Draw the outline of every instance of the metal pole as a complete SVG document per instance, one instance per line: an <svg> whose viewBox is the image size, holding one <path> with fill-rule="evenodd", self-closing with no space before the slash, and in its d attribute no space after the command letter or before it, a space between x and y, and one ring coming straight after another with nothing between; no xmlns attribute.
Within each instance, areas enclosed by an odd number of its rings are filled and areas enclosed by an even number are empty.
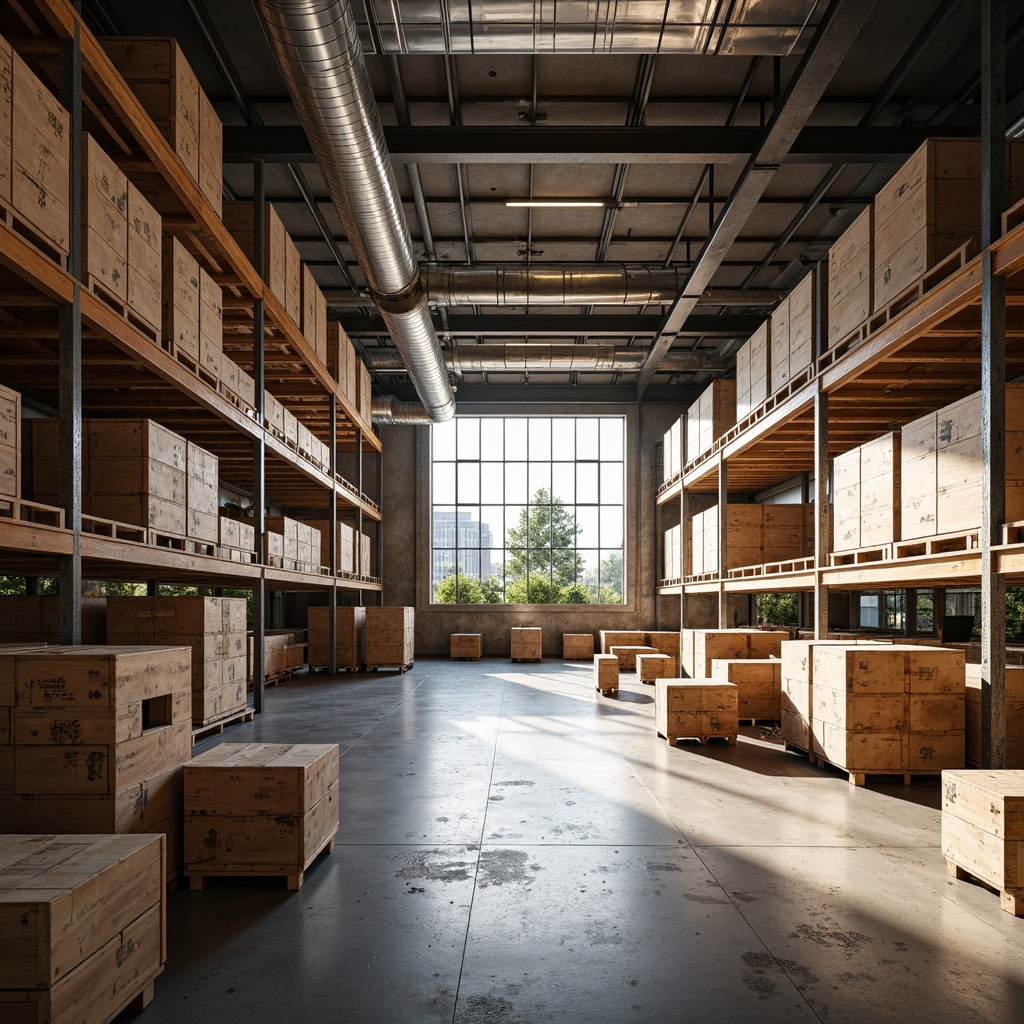
<svg viewBox="0 0 1024 1024"><path fill-rule="evenodd" d="M727 460L719 454L718 481L718 551L719 557L718 574L719 578L718 593L719 597L718 614L718 625L720 629L728 628L728 599L723 585L727 574L728 557L727 514L728 509L727 478Z"/></svg>
<svg viewBox="0 0 1024 1024"><path fill-rule="evenodd" d="M80 541L83 500L82 471L82 339L80 283L82 277L81 236L82 213L81 76L82 71L80 25L76 19L73 39L60 42L60 101L69 110L70 156L69 238L68 272L75 280L72 304L61 304L58 310L59 350L58 390L59 472L59 500L65 511L65 527L72 531L73 552L58 559L59 638L62 644L81 644L81 608L82 570Z"/></svg>
<svg viewBox="0 0 1024 1024"><path fill-rule="evenodd" d="M253 492L255 548L257 561L262 567L253 587L253 677L254 710L260 714L264 709L265 655L265 581L266 569L264 563L266 493L265 488L265 437L262 430L253 442ZM264 391L265 384L264 365L264 303L261 296L255 299L253 306L253 368L256 414L258 423L263 427L265 410ZM258 160L254 166L254 263L261 280L265 278L265 183L264 164Z"/></svg>
<svg viewBox="0 0 1024 1024"><path fill-rule="evenodd" d="M690 521L689 507L690 503L688 490L682 486L680 496L680 557L679 568L681 580L687 576L686 561L688 551L692 546L692 537L687 540L687 531ZM684 588L681 583L680 602L680 630L686 628L686 596ZM691 573L692 571L692 551L691 554Z"/></svg>
<svg viewBox="0 0 1024 1024"><path fill-rule="evenodd" d="M329 498L329 537L328 548L331 584L329 594L329 638L328 671L332 676L337 670L336 648L337 638L337 577L338 561L337 542L338 520L336 475L337 467L337 396L332 392L329 397L329 413L330 417L329 438L330 453L329 464L331 483Z"/></svg>
<svg viewBox="0 0 1024 1024"><path fill-rule="evenodd" d="M1004 197L1005 129L1005 15L1003 0L982 0L982 180L981 241L986 250L982 255L981 407L982 486L981 557L982 768L1004 768L1005 762L1006 716L1005 697L1005 579L997 570L995 548L1000 542L1005 513L1005 481L1006 281L994 274L992 254L987 248L999 236Z"/></svg>
<svg viewBox="0 0 1024 1024"><path fill-rule="evenodd" d="M820 383L816 388L814 399L815 436L814 553L815 582L814 587L814 635L816 639L826 639L828 630L828 588L822 581L822 572L827 566L830 551L829 536L829 446L828 438L829 395L820 390ZM827 282L826 265L820 261L815 268L815 355L820 357L828 348L827 313Z"/></svg>

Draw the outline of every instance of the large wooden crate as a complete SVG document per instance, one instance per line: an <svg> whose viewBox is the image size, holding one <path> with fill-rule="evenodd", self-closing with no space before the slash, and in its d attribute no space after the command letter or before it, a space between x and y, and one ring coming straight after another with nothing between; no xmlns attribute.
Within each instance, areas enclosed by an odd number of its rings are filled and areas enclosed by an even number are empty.
<svg viewBox="0 0 1024 1024"><path fill-rule="evenodd" d="M338 808L339 754L338 744L222 744L194 758L185 768L185 869L193 888L202 888L207 877L229 875L285 875L289 889L301 888L304 872L321 851L331 852L339 825Z"/></svg>
<svg viewBox="0 0 1024 1024"><path fill-rule="evenodd" d="M366 668L371 669L389 667L403 670L413 664L415 643L415 609L409 606L383 607L366 607Z"/></svg>
<svg viewBox="0 0 1024 1024"><path fill-rule="evenodd" d="M910 423L902 428L900 474L902 540L978 530L981 524L981 479L983 466L981 446L981 396L979 392ZM1006 384L1005 446L1006 450L1006 522L1024 520L1024 383Z"/></svg>
<svg viewBox="0 0 1024 1024"><path fill-rule="evenodd" d="M244 710L246 705L246 601L240 598L192 597L109 597L107 609L107 639L110 644L170 644L186 646L191 650L191 719L194 724L206 725Z"/></svg>
<svg viewBox="0 0 1024 1024"><path fill-rule="evenodd" d="M679 524L666 530L663 537L663 579L680 579L683 575L683 559L682 528Z"/></svg>
<svg viewBox="0 0 1024 1024"><path fill-rule="evenodd" d="M9 1024L62 1024L110 1021L126 1008L140 1010L152 1000L154 979L162 972L166 957L164 836L31 834L0 836L0 950L0 1017Z"/></svg>
<svg viewBox="0 0 1024 1024"><path fill-rule="evenodd" d="M204 92L200 89L199 98L199 166L198 183L204 196L219 216L223 215L223 127L214 107Z"/></svg>
<svg viewBox="0 0 1024 1024"><path fill-rule="evenodd" d="M615 645L624 645L641 646L646 644L647 636L645 631L623 630L600 630L598 634L599 640L599 653L604 654L610 653L610 646Z"/></svg>
<svg viewBox="0 0 1024 1024"><path fill-rule="evenodd" d="M1009 769L1024 769L1024 666L1007 665L1005 672L1005 706L1006 712L1005 767ZM967 767L977 768L981 766L982 702L982 669L980 664L967 663L966 668L966 738L965 763Z"/></svg>
<svg viewBox="0 0 1024 1024"><path fill-rule="evenodd" d="M335 565L331 567L334 572L343 572L354 573L356 564L354 540L355 532L351 525L338 520L337 526L335 556L336 560ZM321 556L325 565L329 562L330 525L328 520L316 520L307 522L309 526L316 530L320 536L320 546Z"/></svg>
<svg viewBox="0 0 1024 1024"><path fill-rule="evenodd" d="M219 540L219 458L189 440L186 444L186 497L187 531L189 536L209 542L215 546Z"/></svg>
<svg viewBox="0 0 1024 1024"><path fill-rule="evenodd" d="M0 202L9 204L11 200L12 106L13 80L13 54L10 44L0 36Z"/></svg>
<svg viewBox="0 0 1024 1024"><path fill-rule="evenodd" d="M666 738L669 744L674 746L679 738L697 738L701 744L714 737L724 738L729 743L734 743L738 735L738 690L734 684L706 678L694 679L658 679L655 683L655 721L657 735Z"/></svg>
<svg viewBox="0 0 1024 1024"><path fill-rule="evenodd" d="M200 269L197 260L177 238L169 235L164 240L162 256L162 333L165 346L169 347L171 353L190 361L192 370L198 368L201 353L199 328L200 310Z"/></svg>
<svg viewBox="0 0 1024 1024"><path fill-rule="evenodd" d="M832 347L860 326L873 312L873 250L874 206L869 204L833 245L829 251L828 280L828 343Z"/></svg>
<svg viewBox="0 0 1024 1024"><path fill-rule="evenodd" d="M95 291L116 302L123 303L127 301L128 219L128 179L90 134L82 133L82 262L86 283Z"/></svg>
<svg viewBox="0 0 1024 1024"><path fill-rule="evenodd" d="M200 351L199 364L205 377L215 385L219 385L221 370L221 358L223 351L223 326L222 289L204 269L200 268L199 272L200 292L199 321L199 337Z"/></svg>
<svg viewBox="0 0 1024 1024"><path fill-rule="evenodd" d="M357 669L365 662L367 610L361 606L336 607L336 664L337 668ZM307 611L308 635L308 662L311 668L327 668L329 664L329 646L330 608L320 606L310 606Z"/></svg>
<svg viewBox="0 0 1024 1024"><path fill-rule="evenodd" d="M679 476L686 461L683 444L684 424L683 419L676 419L663 436L662 450L663 454L663 462L662 481L669 481Z"/></svg>
<svg viewBox="0 0 1024 1024"><path fill-rule="evenodd" d="M513 627L510 631L511 661L542 661L542 629L537 627Z"/></svg>
<svg viewBox="0 0 1024 1024"><path fill-rule="evenodd" d="M326 323L326 302L324 296L308 266L303 265L301 276L302 305L301 310L301 329L304 337L321 363L326 363L327 350Z"/></svg>
<svg viewBox="0 0 1024 1024"><path fill-rule="evenodd" d="M933 138L926 141L875 197L873 310L882 309L944 258L979 233L981 200L981 147L978 139ZM1021 165L1019 141L1007 144L1006 183L1006 207L1017 201L1024 190L1024 169Z"/></svg>
<svg viewBox="0 0 1024 1024"><path fill-rule="evenodd" d="M813 504L736 504L730 503L726 509L726 569L799 559L813 555ZM691 564L693 574L720 572L720 548L719 509L716 505L692 517L691 526Z"/></svg>
<svg viewBox="0 0 1024 1024"><path fill-rule="evenodd" d="M0 599L0 643L36 642L44 645L59 643L59 598L55 595L2 595ZM82 643L86 645L102 644L106 643L106 598L82 596L81 601L81 624Z"/></svg>
<svg viewBox="0 0 1024 1024"><path fill-rule="evenodd" d="M652 682L657 679L666 678L678 678L675 659L669 655L645 652L635 655L635 668L638 679L643 683Z"/></svg>
<svg viewBox="0 0 1024 1024"><path fill-rule="evenodd" d="M21 494L21 453L22 449L21 412L21 397L19 392L0 386L0 498L19 498Z"/></svg>
<svg viewBox="0 0 1024 1024"><path fill-rule="evenodd" d="M277 213L271 204L267 203L264 207L264 271L263 278L272 293L282 305L286 306L286 291L287 233ZM224 225L248 258L255 265L254 223L255 219L253 202L229 202L224 204L222 214Z"/></svg>
<svg viewBox="0 0 1024 1024"><path fill-rule="evenodd" d="M781 659L712 659L711 678L735 684L738 688L738 718L752 720L765 719L779 721L781 716Z"/></svg>
<svg viewBox="0 0 1024 1024"><path fill-rule="evenodd" d="M864 547L884 546L900 539L901 506L900 473L901 433L888 433L835 458L833 465L833 517L834 549L838 552Z"/></svg>
<svg viewBox="0 0 1024 1024"><path fill-rule="evenodd" d="M678 665L680 661L681 643L681 634L679 630L670 631L650 631L647 635L648 644L659 652L674 658Z"/></svg>
<svg viewBox="0 0 1024 1024"><path fill-rule="evenodd" d="M776 392L802 373L814 361L814 343L817 318L813 273L805 276L772 313L770 327L770 368L771 394Z"/></svg>
<svg viewBox="0 0 1024 1024"><path fill-rule="evenodd" d="M162 309L161 292L163 273L162 246L162 217L136 186L128 181L127 299L129 318L138 317L160 341Z"/></svg>
<svg viewBox="0 0 1024 1024"><path fill-rule="evenodd" d="M590 660L594 657L595 649L594 635L592 633L580 634L563 633L563 660Z"/></svg>
<svg viewBox="0 0 1024 1024"><path fill-rule="evenodd" d="M783 644L788 634L782 632L739 628L735 629L682 629L682 649L681 668L687 675L697 678L711 678L713 659L761 659L781 656Z"/></svg>
<svg viewBox="0 0 1024 1024"><path fill-rule="evenodd" d="M686 415L686 464L692 462L711 449L715 441L736 423L736 381L729 379L716 379L708 386L695 403L690 406Z"/></svg>
<svg viewBox="0 0 1024 1024"><path fill-rule="evenodd" d="M771 347L769 342L771 321L767 319L763 324L738 351L736 357L736 422L741 421L765 402L771 392Z"/></svg>
<svg viewBox="0 0 1024 1024"><path fill-rule="evenodd" d="M325 362L329 371L340 386L347 399L354 404L354 397L350 388L350 381L349 370L355 358L354 350L351 342L340 323L332 321L326 324L326 355Z"/></svg>

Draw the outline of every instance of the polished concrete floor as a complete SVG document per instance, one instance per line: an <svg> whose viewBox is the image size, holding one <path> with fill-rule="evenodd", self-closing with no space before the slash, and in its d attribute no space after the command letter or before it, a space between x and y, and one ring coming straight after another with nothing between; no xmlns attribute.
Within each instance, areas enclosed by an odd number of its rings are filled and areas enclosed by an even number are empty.
<svg viewBox="0 0 1024 1024"><path fill-rule="evenodd" d="M814 768L757 728L745 729L738 745L668 745L654 736L652 690L626 675L617 700L594 694L590 664L484 662L419 661L410 673L310 677L267 692L267 714L197 748L220 742L338 742L341 751L340 828L336 850L313 864L299 893L287 893L282 879L215 879L200 893L181 888L169 898L167 968L141 1021L160 1022L455 1022L459 1024L539 1024L543 1022L943 1022L1024 1021L1024 921L1000 911L998 897L978 886L949 880L939 850L938 782L853 788L842 776Z"/></svg>

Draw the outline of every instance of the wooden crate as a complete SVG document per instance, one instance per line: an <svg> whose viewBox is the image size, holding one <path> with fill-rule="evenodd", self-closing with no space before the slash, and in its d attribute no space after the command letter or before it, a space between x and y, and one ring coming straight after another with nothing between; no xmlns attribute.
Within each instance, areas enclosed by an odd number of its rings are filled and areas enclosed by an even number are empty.
<svg viewBox="0 0 1024 1024"><path fill-rule="evenodd" d="M978 236L981 198L981 147L978 139L933 138L925 141L875 197L873 310L882 309L914 283L927 271L970 239ZM1006 184L1006 206L1012 205L1022 195L1022 178L1016 141L1007 145Z"/></svg>
<svg viewBox="0 0 1024 1024"><path fill-rule="evenodd" d="M90 134L82 133L82 264L87 283L105 297L123 303L127 301L128 220L128 179Z"/></svg>
<svg viewBox="0 0 1024 1024"><path fill-rule="evenodd" d="M511 632L511 651L510 656L512 661L542 661L542 629L534 627L512 627Z"/></svg>
<svg viewBox="0 0 1024 1024"><path fill-rule="evenodd" d="M1024 769L1024 665L1007 665L1005 675L1006 735L1005 740L1005 767L1009 769ZM966 677L966 733L965 766L978 769L981 765L981 748L982 714L981 698L982 672L981 665L968 663L965 667Z"/></svg>
<svg viewBox="0 0 1024 1024"><path fill-rule="evenodd" d="M331 852L339 825L338 810L339 752L337 744L222 744L192 759L185 769L185 870L193 890L204 886L207 877L225 875L284 875L290 890L300 889L305 871L322 851Z"/></svg>
<svg viewBox="0 0 1024 1024"><path fill-rule="evenodd" d="M626 645L641 646L646 644L647 636L645 631L623 630L600 630L598 634L599 642L599 653L608 654L612 645Z"/></svg>
<svg viewBox="0 0 1024 1024"><path fill-rule="evenodd" d="M162 245L162 217L134 184L128 181L127 298L128 310L156 332L159 341L162 314L161 293L163 274Z"/></svg>
<svg viewBox="0 0 1024 1024"><path fill-rule="evenodd" d="M770 373L771 361L770 331L771 321L767 319L762 325L736 353L736 421L739 422L763 404L769 396L771 379Z"/></svg>
<svg viewBox="0 0 1024 1024"><path fill-rule="evenodd" d="M326 362L326 305L324 297L309 267L303 264L301 275L301 329L304 337L322 364Z"/></svg>
<svg viewBox="0 0 1024 1024"><path fill-rule="evenodd" d="M889 433L837 457L833 464L833 498L834 548L837 553L863 547L881 546L900 540L901 494L900 488L901 472L900 465L901 433Z"/></svg>
<svg viewBox="0 0 1024 1024"><path fill-rule="evenodd" d="M388 667L404 670L413 664L415 644L415 609L409 606L383 607L370 606L366 610L366 665L368 669Z"/></svg>
<svg viewBox="0 0 1024 1024"><path fill-rule="evenodd" d="M59 643L59 600L57 595L1 595L0 600L0 644L32 642L42 645ZM81 597L81 621L82 643L87 645L102 644L106 642L106 598Z"/></svg>
<svg viewBox="0 0 1024 1024"><path fill-rule="evenodd" d="M222 289L204 269L199 269L200 294L199 319L200 364L207 377L219 383L221 370L220 361L223 350L223 330Z"/></svg>
<svg viewBox="0 0 1024 1024"><path fill-rule="evenodd" d="M663 436L662 449L662 481L669 481L680 475L686 460L683 443L684 421L677 418Z"/></svg>
<svg viewBox="0 0 1024 1024"><path fill-rule="evenodd" d="M198 141L199 155L199 168L197 181L204 196L219 216L223 214L223 131L221 122L212 104L204 92L200 89L199 98L199 137Z"/></svg>
<svg viewBox="0 0 1024 1024"><path fill-rule="evenodd" d="M338 668L356 669L364 663L366 642L366 609L361 606L348 606L336 608L336 664ZM328 607L311 606L307 609L308 637L308 661L311 668L326 668L329 664L329 636L330 612Z"/></svg>
<svg viewBox="0 0 1024 1024"><path fill-rule="evenodd" d="M219 458L189 440L186 444L186 504L188 536L207 541L214 545L219 542Z"/></svg>
<svg viewBox="0 0 1024 1024"><path fill-rule="evenodd" d="M732 683L738 687L738 718L754 720L763 719L779 721L781 717L781 659L751 659L738 660L728 659L712 659L711 678Z"/></svg>
<svg viewBox="0 0 1024 1024"><path fill-rule="evenodd" d="M354 541L354 531L352 526L339 520L337 524L336 543L336 564L331 568L336 572L346 572L351 573L355 572ZM308 525L317 530L321 538L321 550L325 564L329 563L329 535L330 525L328 520L310 521Z"/></svg>
<svg viewBox="0 0 1024 1024"><path fill-rule="evenodd" d="M336 321L332 321L326 324L326 357L325 362L330 373L339 384L343 392L350 402L355 402L349 387L349 367L355 358L353 346L341 324Z"/></svg>
<svg viewBox="0 0 1024 1024"><path fill-rule="evenodd" d="M736 381L729 379L715 379L705 390L694 404L687 409L686 430L686 462L691 463L711 448L716 440L736 423Z"/></svg>
<svg viewBox="0 0 1024 1024"><path fill-rule="evenodd" d="M43 248L66 256L68 252L70 224L70 157L71 125L68 113L17 54L13 53L12 58L10 203L20 222L41 241Z"/></svg>
<svg viewBox="0 0 1024 1024"><path fill-rule="evenodd" d="M0 498L19 498L21 494L21 464L22 442L21 417L21 397L20 393L0 385Z"/></svg>
<svg viewBox="0 0 1024 1024"><path fill-rule="evenodd" d="M594 675L595 689L603 693L617 693L619 686L619 666L618 659L612 654L596 654L594 658Z"/></svg>
<svg viewBox="0 0 1024 1024"><path fill-rule="evenodd" d="M636 672L636 659L638 655L647 654L660 654L656 649L645 645L611 645L607 651L618 659L620 671Z"/></svg>
<svg viewBox="0 0 1024 1024"><path fill-rule="evenodd" d="M255 551L255 528L252 523L225 516L219 516L219 532L218 543L232 552L243 552L250 553ZM226 555L222 553L222 557L229 557L233 560L245 560L237 557L232 554Z"/></svg>
<svg viewBox="0 0 1024 1024"><path fill-rule="evenodd" d="M770 393L774 394L803 372L814 360L814 341L817 315L814 292L814 280L812 272L802 279L772 313L770 327Z"/></svg>
<svg viewBox="0 0 1024 1024"><path fill-rule="evenodd" d="M482 636L478 633L451 633L450 638L450 660L457 660L466 659L479 661L482 654Z"/></svg>
<svg viewBox="0 0 1024 1024"><path fill-rule="evenodd" d="M665 531L663 539L663 579L680 579L683 574L683 547L681 539L683 530L679 524Z"/></svg>
<svg viewBox="0 0 1024 1024"><path fill-rule="evenodd" d="M271 204L264 205L264 271L263 278L272 293L284 307L287 303L286 282L287 241L288 237L282 222ZM255 267L254 223L254 205L250 202L224 202L222 212L223 224Z"/></svg>
<svg viewBox="0 0 1024 1024"><path fill-rule="evenodd" d="M300 326L302 314L302 263L296 245L286 232L284 245L285 255L285 298L284 303L286 312L296 327Z"/></svg>
<svg viewBox="0 0 1024 1024"><path fill-rule="evenodd" d="M650 682L662 678L677 678L676 660L670 656L659 653L638 653L635 658L635 667L638 678L643 683Z"/></svg>
<svg viewBox="0 0 1024 1024"><path fill-rule="evenodd" d="M647 634L648 644L659 652L671 656L679 665L681 650L681 634L679 630L671 631L651 631Z"/></svg>
<svg viewBox="0 0 1024 1024"><path fill-rule="evenodd" d="M164 240L162 260L162 333L165 345L171 346L171 354L182 355L191 363L190 369L197 370L200 359L200 268L196 259L175 236L168 235Z"/></svg>
<svg viewBox="0 0 1024 1024"><path fill-rule="evenodd" d="M242 598L191 597L109 597L107 611L107 639L111 644L173 644L189 647L191 654L191 668L189 717L193 724L206 725L244 710L246 706L246 601Z"/></svg>
<svg viewBox="0 0 1024 1024"><path fill-rule="evenodd" d="M678 739L686 737L697 738L701 744L714 737L725 738L728 743L735 743L738 733L738 689L734 684L706 678L698 679L660 679L655 681L655 721L657 735L666 738L671 747Z"/></svg>
<svg viewBox="0 0 1024 1024"><path fill-rule="evenodd" d="M592 633L580 634L563 633L563 660L589 660L594 657L595 649L594 637Z"/></svg>
<svg viewBox="0 0 1024 1024"><path fill-rule="evenodd" d="M873 313L873 260L874 206L868 205L833 245L829 251L828 278L828 343L832 347L860 326Z"/></svg>
<svg viewBox="0 0 1024 1024"><path fill-rule="evenodd" d="M813 534L811 528L813 506L808 504L779 504L767 505L730 503L726 509L727 543L725 569L803 558L813 554ZM719 511L716 505L692 517L691 563L694 574L719 572L721 567L719 519Z"/></svg>
<svg viewBox="0 0 1024 1024"><path fill-rule="evenodd" d="M299 639L299 634L296 630L283 629L265 631L264 644L264 682L274 683L291 677L294 671L305 664L306 644ZM250 632L247 636L247 655L246 672L247 682L251 686L253 682L254 636Z"/></svg>
<svg viewBox="0 0 1024 1024"><path fill-rule="evenodd" d="M9 43L0 36L0 201L10 204L11 198L12 115L13 71L13 54Z"/></svg>
<svg viewBox="0 0 1024 1024"><path fill-rule="evenodd" d="M164 836L30 834L0 836L0 947L6 951L0 963L0 1017L14 1024L23 1021L71 1024L75 1021L110 1021L127 1007L140 1011L153 999L155 978L162 972L166 957Z"/></svg>
<svg viewBox="0 0 1024 1024"><path fill-rule="evenodd" d="M681 668L687 674L696 678L711 678L713 659L739 659L780 657L787 634L783 632L741 628L737 629L682 629L682 653Z"/></svg>
<svg viewBox="0 0 1024 1024"><path fill-rule="evenodd" d="M958 878L968 874L999 890L1002 909L1016 916L1024 915L1024 777L1019 770L943 770L942 775L942 852L951 875Z"/></svg>
<svg viewBox="0 0 1024 1024"><path fill-rule="evenodd" d="M298 532L299 521L286 517L265 517L265 528L267 532L280 535L283 539L283 546L281 554L287 564L297 562L299 553Z"/></svg>
<svg viewBox="0 0 1024 1024"><path fill-rule="evenodd" d="M900 461L901 539L905 541L923 537L974 531L981 526L981 397L979 392L907 424L902 429ZM1006 522L1024 519L1024 383L1006 384Z"/></svg>

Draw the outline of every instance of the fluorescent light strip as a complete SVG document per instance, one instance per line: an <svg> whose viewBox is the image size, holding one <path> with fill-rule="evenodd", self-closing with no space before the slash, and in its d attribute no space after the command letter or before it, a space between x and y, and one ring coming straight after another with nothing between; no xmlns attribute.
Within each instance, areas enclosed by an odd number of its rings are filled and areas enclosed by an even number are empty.
<svg viewBox="0 0 1024 1024"><path fill-rule="evenodd" d="M506 200L505 206L511 208L527 207L564 208L604 208L607 203L603 200L562 200L540 199L520 199L518 200Z"/></svg>

